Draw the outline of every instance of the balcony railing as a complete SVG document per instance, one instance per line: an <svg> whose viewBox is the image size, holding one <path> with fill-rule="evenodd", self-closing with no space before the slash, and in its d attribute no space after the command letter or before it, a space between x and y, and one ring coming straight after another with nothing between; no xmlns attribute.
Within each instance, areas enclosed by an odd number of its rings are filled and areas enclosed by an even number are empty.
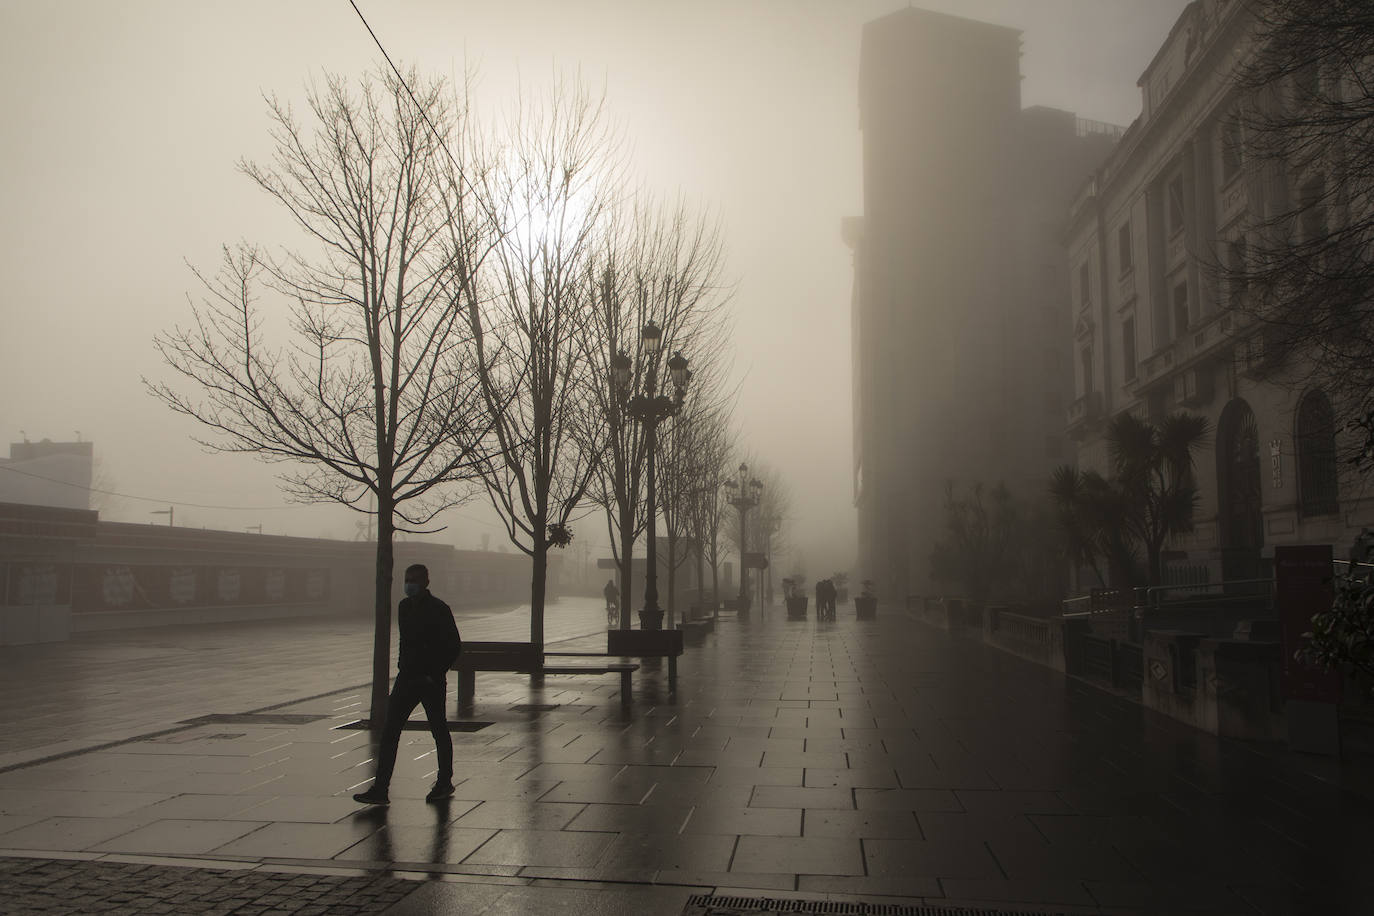
<svg viewBox="0 0 1374 916"><path fill-rule="evenodd" d="M1071 429L1081 425L1101 418L1103 412L1101 392L1094 391L1073 401L1068 408L1067 415L1068 425Z"/></svg>
<svg viewBox="0 0 1374 916"><path fill-rule="evenodd" d="M1236 343L1237 337L1251 322L1244 312L1228 310L1216 314L1203 323L1190 328L1182 337L1141 361L1132 388L1137 392L1154 387L1177 372L1215 358Z"/></svg>

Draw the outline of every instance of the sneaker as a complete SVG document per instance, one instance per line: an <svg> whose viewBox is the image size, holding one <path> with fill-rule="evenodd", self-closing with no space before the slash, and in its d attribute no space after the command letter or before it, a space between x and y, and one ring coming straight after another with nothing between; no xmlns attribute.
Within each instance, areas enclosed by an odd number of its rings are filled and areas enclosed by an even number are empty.
<svg viewBox="0 0 1374 916"><path fill-rule="evenodd" d="M387 790L374 786L365 792L357 793L352 796L355 801L362 804L375 805L389 805L389 796Z"/></svg>
<svg viewBox="0 0 1374 916"><path fill-rule="evenodd" d="M453 796L455 792L455 788L451 781L436 782L429 792L426 797L426 802L436 802Z"/></svg>

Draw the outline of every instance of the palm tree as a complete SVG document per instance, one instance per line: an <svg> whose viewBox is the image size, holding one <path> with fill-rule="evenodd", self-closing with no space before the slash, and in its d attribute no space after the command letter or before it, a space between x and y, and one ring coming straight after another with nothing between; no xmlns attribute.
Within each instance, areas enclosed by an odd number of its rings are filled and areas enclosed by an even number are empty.
<svg viewBox="0 0 1374 916"><path fill-rule="evenodd" d="M1059 526L1065 549L1076 568L1091 567L1100 585L1125 587L1134 581L1138 563L1136 547L1121 519L1127 512L1121 491L1110 481L1093 471L1083 472L1063 464L1052 473L1050 494L1057 511Z"/></svg>
<svg viewBox="0 0 1374 916"><path fill-rule="evenodd" d="M1108 426L1106 437L1115 485L1123 498L1125 511L1122 520L1133 538L1144 546L1148 560L1148 580L1150 585L1159 585L1162 579L1161 556L1164 545L1175 535L1191 531L1199 499L1194 473L1194 451L1209 441L1209 421L1204 417L1186 413L1170 414L1156 426L1127 412L1114 418Z"/></svg>
<svg viewBox="0 0 1374 916"><path fill-rule="evenodd" d="M1199 499L1193 471L1195 450L1208 443L1209 425L1205 417L1183 413L1169 415L1157 426L1126 412L1113 419L1105 433L1111 465L1110 480L1093 471L1082 472L1064 465L1053 472L1049 489L1070 554L1078 566L1089 565L1105 586L1101 563L1106 562L1109 583L1120 588L1136 580L1137 546L1145 548L1148 585L1159 585L1162 579L1161 552L1172 537L1191 530Z"/></svg>

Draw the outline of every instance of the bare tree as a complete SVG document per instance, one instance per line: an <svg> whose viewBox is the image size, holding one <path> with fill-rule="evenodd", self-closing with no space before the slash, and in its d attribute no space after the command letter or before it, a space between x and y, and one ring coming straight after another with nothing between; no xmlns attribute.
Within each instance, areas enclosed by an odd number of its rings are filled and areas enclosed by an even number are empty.
<svg viewBox="0 0 1374 916"><path fill-rule="evenodd" d="M696 563L696 579L705 611L706 566L710 565L712 602L717 602L721 527L726 506L723 485L734 450L734 437L730 423L729 403L721 399L711 401L698 395L692 411L688 415L681 441L675 452L675 476L680 475L672 516L673 522L691 542L690 552Z"/></svg>
<svg viewBox="0 0 1374 916"><path fill-rule="evenodd" d="M627 414L625 397L631 391L657 397L670 395L671 380L665 366L670 353L681 352L690 360L694 391L709 391L715 386L724 357L725 339L722 308L730 292L721 286L722 246L717 223L694 215L681 202L670 208L648 197L638 197L616 223L619 230L610 234L604 254L595 329L603 344L592 356L599 420L609 432L604 459L591 496L605 510L609 536L620 574L622 628L629 628L633 547L648 521L644 515L648 438L645 427ZM620 357L629 357L631 376L626 390L615 385L612 362ZM650 321L661 332L661 343L657 347L643 348L640 332ZM673 439L659 440L665 448Z"/></svg>
<svg viewBox="0 0 1374 916"><path fill-rule="evenodd" d="M600 103L579 86L555 88L545 104L522 104L510 120L507 141L495 154L500 166L487 176L483 192L499 228L491 271L467 290L468 320L479 354L479 386L500 450L479 467L482 479L512 543L531 558L531 640L542 654L549 547L565 547L570 537L570 523L602 461L605 430L587 419L596 413L595 379L590 361L595 346L593 312L599 286L593 259L614 202L618 143Z"/></svg>
<svg viewBox="0 0 1374 916"><path fill-rule="evenodd" d="M406 81L386 71L362 78L355 88L336 75L308 92L309 115L304 121L275 96L268 100L275 151L270 165L241 161L240 170L284 208L307 239L303 248L273 256L248 243L226 248L217 274L196 273L205 294L192 305L193 323L158 335L155 343L167 364L190 386L146 382L150 391L173 410L197 420L208 430L203 446L290 464L281 479L290 498L303 502L334 502L365 513L371 493L377 518L375 621L370 721L378 728L384 715L389 677L394 534L429 527L439 512L464 500L467 490L449 485L469 479L489 429L476 386L474 358L464 304L449 293L479 269L492 244L480 227L455 233L455 219L479 227L489 222L457 178L453 156L468 125L466 111L442 79L420 80L412 70ZM446 243L457 233L469 240L461 249ZM263 290L279 297L263 304Z"/></svg>
<svg viewBox="0 0 1374 916"><path fill-rule="evenodd" d="M1332 400L1339 418L1374 420L1374 7L1365 0L1251 0L1243 12L1253 30L1250 52L1237 73L1239 96L1234 110L1222 126L1222 179L1238 174L1250 201L1249 226L1223 243L1215 262L1229 302L1260 321L1262 334L1251 345L1260 363L1275 365L1291 355L1286 367L1294 383L1321 386ZM1351 438L1356 460L1366 464L1374 457L1374 424L1364 423L1364 434Z"/></svg>

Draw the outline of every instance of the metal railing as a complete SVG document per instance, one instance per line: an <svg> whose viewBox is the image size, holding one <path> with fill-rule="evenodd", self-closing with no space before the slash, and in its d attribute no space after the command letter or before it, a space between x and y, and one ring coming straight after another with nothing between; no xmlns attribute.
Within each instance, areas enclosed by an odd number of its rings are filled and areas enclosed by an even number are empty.
<svg viewBox="0 0 1374 916"><path fill-rule="evenodd" d="M1265 578L1230 580L1195 584L1151 586L1143 589L1145 601L1137 606L1157 610L1170 603L1177 604L1205 603L1210 606L1214 604L1250 602L1262 597L1272 606L1275 580L1271 577ZM1170 592L1187 592L1186 597L1168 602L1163 596ZM1245 588L1244 592L1236 593L1237 588ZM1214 594L1220 588L1221 594Z"/></svg>

